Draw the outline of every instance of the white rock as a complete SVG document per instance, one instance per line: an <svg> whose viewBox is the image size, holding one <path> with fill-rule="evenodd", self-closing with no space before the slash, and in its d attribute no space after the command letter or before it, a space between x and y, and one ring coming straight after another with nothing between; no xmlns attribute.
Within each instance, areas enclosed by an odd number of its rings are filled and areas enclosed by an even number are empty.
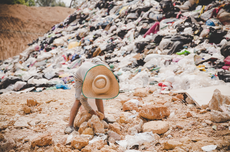
<svg viewBox="0 0 230 152"><path fill-rule="evenodd" d="M168 122L162 121L149 121L151 122L144 123L143 127L142 125L142 130L145 132L151 132L159 134L162 134L168 131L169 127L169 126Z"/></svg>

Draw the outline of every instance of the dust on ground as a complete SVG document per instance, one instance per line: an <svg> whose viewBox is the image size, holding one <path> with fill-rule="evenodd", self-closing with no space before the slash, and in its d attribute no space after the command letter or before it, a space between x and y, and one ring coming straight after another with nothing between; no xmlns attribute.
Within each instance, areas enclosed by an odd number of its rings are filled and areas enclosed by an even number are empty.
<svg viewBox="0 0 230 152"><path fill-rule="evenodd" d="M67 17L75 11L75 9L68 8L62 7L28 7L24 5L12 5L2 4L0 7L0 60L6 59L13 56L17 55L22 52L29 46L26 45L35 40L39 37L43 36L47 31L49 31L52 26L63 21Z"/></svg>
<svg viewBox="0 0 230 152"><path fill-rule="evenodd" d="M1 135L7 146L8 143L8 148L5 147L5 150L23 151L59 151L56 149L63 149L60 151L79 151L73 148L72 145L64 144L69 136L63 133L68 122L70 110L74 101L74 90L73 86L71 90L48 90L41 92L32 92L19 94L17 93L0 95L0 117ZM123 106L126 100L134 99L140 101L139 108L140 109L141 105L150 104L159 104L168 107L170 111L170 116L158 121L161 122L167 122L169 125L169 130L165 133L159 135L159 140L152 145L144 145L145 147L144 151L178 151L202 151L201 147L209 145L217 145L216 151L228 151L230 147L230 136L229 123L215 123L210 121L210 111L202 109L200 109L194 105L187 105L181 100L175 100L175 95L154 94L150 93L145 97L138 97L133 95L133 93L121 93L117 98L109 100L104 100L105 112L105 116L109 115L113 115L116 120L116 124L120 125L121 139L124 139L129 133L129 128L132 128L135 123L142 121L145 123L149 121L136 115L135 111L124 111ZM47 134L51 135L52 143L48 145L40 147L38 146L32 148L31 143L36 137ZM39 103L35 106L30 107L31 111L29 114L25 114L23 107L27 104L27 100L32 98ZM115 151L121 151L116 144L112 144ZM171 150L166 148L165 142L169 144L168 146L174 146ZM78 131L74 131L73 136L78 135ZM133 149L139 149L142 147L134 147ZM170 144L173 140L177 143ZM90 103L94 102L91 98ZM126 120L121 121L121 118ZM140 129L139 132L143 132ZM106 149L110 151L111 149Z"/></svg>

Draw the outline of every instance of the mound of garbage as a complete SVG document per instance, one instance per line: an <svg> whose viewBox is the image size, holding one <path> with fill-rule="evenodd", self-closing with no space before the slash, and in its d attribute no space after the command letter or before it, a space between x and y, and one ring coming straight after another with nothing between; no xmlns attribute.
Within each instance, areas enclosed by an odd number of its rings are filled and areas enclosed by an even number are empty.
<svg viewBox="0 0 230 152"><path fill-rule="evenodd" d="M115 0L93 0L85 2L72 14L62 22L54 26L43 36L32 42L28 48L18 56L2 61L0 75L0 94L5 95L26 92L41 92L45 90L60 91L55 89L67 90L73 88L74 80L73 75L77 68L87 59L98 58L107 63L119 80L120 90L121 95L111 101L106 101L107 109L106 117L110 118L108 123L98 117L89 115L83 112L76 119L75 126L79 130L62 140L53 134L44 134L31 140L30 148L36 148L52 145L52 139L58 140L52 150L57 151L66 151L71 148L77 151L124 151L128 152L144 150L148 151L167 150L183 151L198 150L210 151L216 149L229 150L229 143L222 143L229 140L228 131L229 123L222 124L219 128L214 123L226 122L230 120L229 100L230 64L230 1L198 0L126 0L121 1ZM41 113L56 110L51 108L45 108L45 105L57 101L45 99L43 103L32 108L27 104L22 111L30 116L26 117L27 123L18 119L15 123L19 122L18 128L31 128L36 127L32 119L31 113ZM181 138L180 134L192 134L197 128L201 128L202 135L195 131L194 138L190 136ZM228 132L220 135L213 133L213 130L220 130ZM49 112L48 116L56 120L55 116L63 117L57 113L53 115ZM224 135L223 140L213 137L211 142L208 138L215 135L217 137ZM53 125L52 120L44 126ZM183 125L177 124L178 120L183 121ZM58 101L58 104L63 105L63 101ZM195 109L194 104L198 107L203 109ZM174 142L173 137L179 139ZM40 122L35 122L41 125L42 117ZM2 99L4 103L7 98ZM205 136L204 140L199 139Z"/></svg>
<svg viewBox="0 0 230 152"><path fill-rule="evenodd" d="M17 56L4 60L1 64L1 73L0 71L1 82L0 86L1 92L18 91L33 87L37 91L42 87L48 89L54 89L55 85L64 84L69 84L73 83L73 73L83 60L98 56L112 67L115 73L119 78L121 91L131 91L136 88L157 84L162 85L162 90L167 91L172 90L195 88L210 86L230 81L229 76L229 31L229 4L224 1L218 2L214 2L204 5L202 1L197 4L189 1L185 2L164 0L159 2L155 1L92 1L83 3L80 8L62 22L54 26L43 36L32 42L28 48L24 52Z"/></svg>

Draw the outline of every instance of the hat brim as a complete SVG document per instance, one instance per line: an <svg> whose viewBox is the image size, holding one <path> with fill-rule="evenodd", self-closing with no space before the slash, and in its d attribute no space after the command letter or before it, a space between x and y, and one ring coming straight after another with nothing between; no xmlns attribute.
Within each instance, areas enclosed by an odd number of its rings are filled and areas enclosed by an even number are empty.
<svg viewBox="0 0 230 152"><path fill-rule="evenodd" d="M119 93L119 85L117 80L112 71L105 66L101 64L96 66L95 66L88 70L84 78L83 83L82 90L82 94L87 98L104 99L111 99L117 97ZM110 82L110 88L107 92L100 94L97 93L93 91L92 86L92 85L94 78L98 75L106 75L108 78Z"/></svg>

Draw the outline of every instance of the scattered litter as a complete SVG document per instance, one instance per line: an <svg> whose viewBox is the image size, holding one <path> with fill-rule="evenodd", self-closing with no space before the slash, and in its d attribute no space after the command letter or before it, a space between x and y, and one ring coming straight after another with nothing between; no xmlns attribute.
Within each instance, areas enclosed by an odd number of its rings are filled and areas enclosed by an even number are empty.
<svg viewBox="0 0 230 152"><path fill-rule="evenodd" d="M143 133L139 133L134 135L135 136L127 135L125 136L125 140L116 141L119 145L126 149L130 149L131 147L135 145L139 145L139 146L146 142L150 142L148 143L155 141L153 140L157 140L156 139L155 135L151 132L147 132Z"/></svg>
<svg viewBox="0 0 230 152"><path fill-rule="evenodd" d="M204 146L203 145L202 150L207 151L211 151L216 149L217 147L217 145L207 145L209 146Z"/></svg>

